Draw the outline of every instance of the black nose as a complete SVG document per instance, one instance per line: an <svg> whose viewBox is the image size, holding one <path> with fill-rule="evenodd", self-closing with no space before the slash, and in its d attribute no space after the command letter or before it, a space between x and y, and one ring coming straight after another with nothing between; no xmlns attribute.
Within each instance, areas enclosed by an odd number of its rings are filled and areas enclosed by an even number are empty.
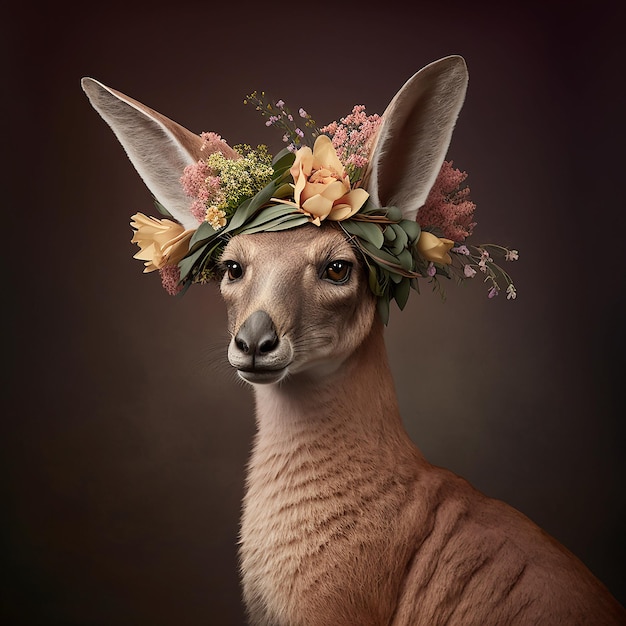
<svg viewBox="0 0 626 626"><path fill-rule="evenodd" d="M260 356L265 355L273 351L278 345L278 338L274 324L271 318L265 311L259 310L250 315L240 328L235 338L235 344L240 351L251 356Z"/></svg>

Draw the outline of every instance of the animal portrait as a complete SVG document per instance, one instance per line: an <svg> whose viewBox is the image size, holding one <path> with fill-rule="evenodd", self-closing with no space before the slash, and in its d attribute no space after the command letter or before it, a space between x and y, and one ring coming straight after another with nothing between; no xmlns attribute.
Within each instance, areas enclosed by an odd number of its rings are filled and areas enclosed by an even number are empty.
<svg viewBox="0 0 626 626"><path fill-rule="evenodd" d="M614 0L592 4L467 2L425 3L197 3L91 3L66 12L55 3L10 3L4 11L5 115L4 395L0 432L2 573L0 624L10 626L244 626L625 624L626 500L622 379L623 334L621 151L622 6Z"/></svg>
<svg viewBox="0 0 626 626"><path fill-rule="evenodd" d="M518 259L518 251L493 244L469 245L474 208L457 184L445 189L446 206L438 204L431 191L451 175L444 159L467 91L468 73L464 58L452 55L426 65L405 82L381 116L367 116L357 106L349 116L316 131L312 146L305 145L303 127L314 125L302 108L298 126L282 100L272 106L255 93L248 97L272 124L285 127L288 146L269 162L252 149L230 146L215 131L198 136L152 109L89 77L81 83L93 106L112 129L166 218L134 214L131 224L145 272L160 271L163 287L174 295L196 283L218 280L228 316L228 361L254 393L257 430L247 472L240 533L240 562L243 596L249 623L262 626L489 624L624 624L626 612L598 579L576 557L517 510L478 491L456 474L430 464L410 439L402 423L383 339L392 300L402 309L421 279L485 276L491 298L501 291L510 299L517 298L513 279L494 259L498 252L504 263Z"/></svg>

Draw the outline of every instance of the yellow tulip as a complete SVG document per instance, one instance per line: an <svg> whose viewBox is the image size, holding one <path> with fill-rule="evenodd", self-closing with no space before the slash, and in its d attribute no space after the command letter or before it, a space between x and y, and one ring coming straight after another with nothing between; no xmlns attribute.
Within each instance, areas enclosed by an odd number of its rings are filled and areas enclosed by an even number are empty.
<svg viewBox="0 0 626 626"><path fill-rule="evenodd" d="M422 231L417 244L417 249L421 257L425 260L445 264L449 264L453 261L448 253L454 244L454 241L444 238L440 238L428 232Z"/></svg>
<svg viewBox="0 0 626 626"><path fill-rule="evenodd" d="M131 241L138 244L140 251L133 257L145 262L144 273L151 272L167 265L176 265L187 253L189 249L189 241L194 231L193 229L185 230L182 225L167 219L157 219L137 212L132 218L131 225L136 231Z"/></svg>

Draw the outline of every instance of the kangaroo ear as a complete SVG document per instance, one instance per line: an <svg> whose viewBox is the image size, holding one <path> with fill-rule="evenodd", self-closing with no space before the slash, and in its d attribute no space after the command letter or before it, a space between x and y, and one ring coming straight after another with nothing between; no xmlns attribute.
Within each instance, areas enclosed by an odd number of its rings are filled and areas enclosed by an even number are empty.
<svg viewBox="0 0 626 626"><path fill-rule="evenodd" d="M180 179L185 167L209 155L202 151L203 140L197 135L162 115L129 97L91 78L86 77L81 80L82 87L94 108L109 125L125 150L130 160L148 188L160 203L187 229L197 228L198 222L190 212L192 201L184 192ZM228 150L235 154L233 150L224 145Z"/></svg>
<svg viewBox="0 0 626 626"><path fill-rule="evenodd" d="M429 64L410 78L395 96L383 114L383 121L370 160L369 170L365 178L365 186L372 197L381 206L396 206L400 208L405 219L415 219L419 208L423 206L430 190L440 170L450 142L453 129L464 100L468 79L467 67L461 56L450 56Z"/></svg>

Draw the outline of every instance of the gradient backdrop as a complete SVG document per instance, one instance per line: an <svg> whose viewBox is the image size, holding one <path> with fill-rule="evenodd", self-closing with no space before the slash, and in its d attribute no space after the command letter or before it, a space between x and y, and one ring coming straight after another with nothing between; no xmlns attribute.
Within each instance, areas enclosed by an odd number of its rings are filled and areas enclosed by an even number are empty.
<svg viewBox="0 0 626 626"><path fill-rule="evenodd" d="M380 114L404 81L428 62L452 53L463 54L470 69L470 86L448 155L468 176L478 213L477 240L507 244L520 250L520 261L510 267L519 293L517 301L488 300L480 283L449 289L446 303L425 288L401 314L394 308L386 337L407 430L429 459L460 474L484 492L519 508L579 556L625 602L625 510L621 357L623 346L623 170L623 57L619 58L617 3L594 2L592 12L543 4L411 3L411 12L399 5L256 3L199 4L182 0L167 7L92 3L67 11L60 5L14 9L4 19L5 130L10 137L4 213L5 380L9 404L2 417L2 517L6 579L0 592L3 623L19 625L132 626L242 625L235 546L245 466L254 430L252 397L225 366L225 312L216 287L193 288L182 298L171 298L161 289L157 275L144 276L132 243L129 218L135 211L152 212L152 199L106 124L90 106L78 82L87 74L145 103L196 132L215 130L229 142L267 143L276 152L281 140L242 99L250 91L261 88L325 123L345 115L357 102Z"/></svg>

